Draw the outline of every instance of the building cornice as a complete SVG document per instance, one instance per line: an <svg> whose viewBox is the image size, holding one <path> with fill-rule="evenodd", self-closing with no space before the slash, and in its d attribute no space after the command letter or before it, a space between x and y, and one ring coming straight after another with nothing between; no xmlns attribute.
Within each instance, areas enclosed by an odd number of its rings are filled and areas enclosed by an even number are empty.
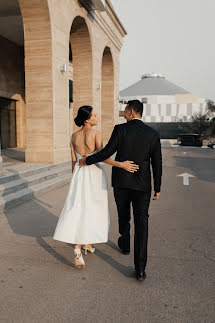
<svg viewBox="0 0 215 323"><path fill-rule="evenodd" d="M127 35L127 32L124 27L115 11L110 1L111 0L106 0L106 12L110 18L117 27L117 28L121 35L123 37Z"/></svg>
<svg viewBox="0 0 215 323"><path fill-rule="evenodd" d="M91 7L89 2L87 1L84 2L84 6L88 13L92 18L100 27L102 29L109 39L111 39L116 47L120 50L122 46L122 41L121 36L122 38L123 37L128 34L127 33L119 19L112 6L110 0L106 0L105 3L106 4L104 13L99 11L100 10L92 10L92 7ZM105 18L105 13L110 19L113 23L119 33L121 37L119 37L113 30Z"/></svg>
<svg viewBox="0 0 215 323"><path fill-rule="evenodd" d="M94 19L107 36L107 37L111 39L116 47L120 50L122 46L122 40L117 37L117 36L113 31L109 25L100 13L96 12L95 12L93 17Z"/></svg>

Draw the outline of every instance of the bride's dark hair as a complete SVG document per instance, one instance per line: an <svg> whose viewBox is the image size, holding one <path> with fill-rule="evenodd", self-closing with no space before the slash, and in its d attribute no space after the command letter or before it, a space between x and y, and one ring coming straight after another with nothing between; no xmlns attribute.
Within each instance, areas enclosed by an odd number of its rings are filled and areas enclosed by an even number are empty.
<svg viewBox="0 0 215 323"><path fill-rule="evenodd" d="M74 120L75 124L79 127L83 126L86 120L89 120L92 114L93 107L89 106L84 105L86 106L81 106L78 111L76 118Z"/></svg>

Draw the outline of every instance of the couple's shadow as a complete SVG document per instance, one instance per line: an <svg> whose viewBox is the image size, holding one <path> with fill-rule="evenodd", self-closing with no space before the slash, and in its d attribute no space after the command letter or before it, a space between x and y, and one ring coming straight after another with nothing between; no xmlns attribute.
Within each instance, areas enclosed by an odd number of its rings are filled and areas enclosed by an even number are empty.
<svg viewBox="0 0 215 323"><path fill-rule="evenodd" d="M47 242L45 238L52 238L58 221L58 217L52 214L48 209L53 207L49 204L44 202L37 198L35 198L28 203L21 205L13 210L5 210L4 213L11 228L14 233L20 235L25 236L34 237L38 245L64 265L75 268L74 263L68 259L61 253L57 250L58 246L53 247ZM100 250L98 245L96 249L95 255L126 277L131 277L133 272L133 268L129 266L126 266L120 263L108 254ZM106 245L114 250L119 252L119 248L117 246L114 242L109 240ZM70 244L67 244L68 247L74 247Z"/></svg>
<svg viewBox="0 0 215 323"><path fill-rule="evenodd" d="M101 258L101 259L107 263L122 274L126 277L133 277L134 272L134 268L130 266L126 266L121 264L114 259L110 256L99 250L97 250L97 256ZM119 252L120 252L118 247L117 246L113 241L109 240L106 244L107 245L113 249L118 251Z"/></svg>
<svg viewBox="0 0 215 323"><path fill-rule="evenodd" d="M133 267L129 266L126 266L120 263L113 258L108 254L107 254L103 251L102 251L97 248L96 249L95 256L99 257L101 259L116 270L126 277L133 277L133 273L134 271ZM66 265L75 268L75 266L73 263L58 252L45 241L43 237L37 237L36 240L39 245L47 252L57 259L57 260ZM113 241L109 240L106 244L107 245L113 249L118 251L119 253L119 249ZM70 247L75 248L70 244L66 244Z"/></svg>

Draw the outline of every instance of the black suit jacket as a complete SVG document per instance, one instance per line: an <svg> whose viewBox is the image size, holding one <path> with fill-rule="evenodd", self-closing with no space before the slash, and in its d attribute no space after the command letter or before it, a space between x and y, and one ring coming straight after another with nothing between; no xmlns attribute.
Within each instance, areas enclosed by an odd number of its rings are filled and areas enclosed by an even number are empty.
<svg viewBox="0 0 215 323"><path fill-rule="evenodd" d="M158 133L150 127L146 125L141 120L135 119L127 123L115 126L108 144L99 152L86 158L86 164L89 165L101 162L112 156L117 151L115 161L124 161L129 160L134 162L139 165L139 170L134 173L130 173L121 168L113 167L112 174L112 186L118 188L123 188L143 191L146 192L151 192L151 180L150 161L152 166L154 181L154 192L160 192L162 171L162 160L160 140Z"/></svg>

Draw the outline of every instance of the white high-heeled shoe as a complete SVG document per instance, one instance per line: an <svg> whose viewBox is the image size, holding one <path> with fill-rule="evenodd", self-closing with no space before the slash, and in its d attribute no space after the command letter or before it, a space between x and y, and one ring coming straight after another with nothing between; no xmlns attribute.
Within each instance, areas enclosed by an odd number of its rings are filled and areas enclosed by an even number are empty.
<svg viewBox="0 0 215 323"><path fill-rule="evenodd" d="M85 267L85 263L82 255L81 250L80 248L76 248L74 249L75 259L75 266L79 269L83 269Z"/></svg>
<svg viewBox="0 0 215 323"><path fill-rule="evenodd" d="M85 256L87 256L87 252L91 253L95 253L95 251L96 249L91 246L91 248L87 248L83 247L84 253L85 251Z"/></svg>

